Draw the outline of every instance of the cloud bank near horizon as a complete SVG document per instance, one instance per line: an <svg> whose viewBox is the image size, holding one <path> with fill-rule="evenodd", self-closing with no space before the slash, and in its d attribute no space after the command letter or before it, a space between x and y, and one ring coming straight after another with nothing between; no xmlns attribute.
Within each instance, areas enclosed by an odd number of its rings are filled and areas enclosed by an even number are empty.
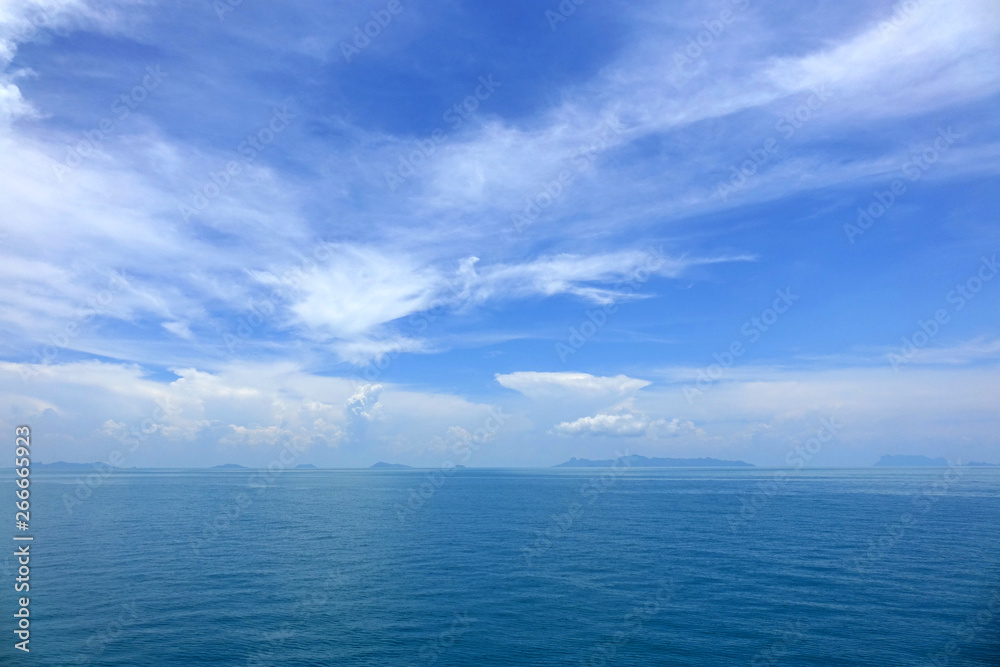
<svg viewBox="0 0 1000 667"><path fill-rule="evenodd" d="M627 8L586 5L557 22L531 2L469 12L454 4L409 5L364 48L344 49L374 7L328 7L297 1L278 8L243 5L219 15L212 8L129 1L26 0L0 8L0 255L3 398L0 427L28 421L49 429L52 459L98 460L133 430L149 428L135 464L181 465L257 459L290 441L321 463L363 464L385 457L430 465L471 438L496 409L510 417L476 449L477 464L547 465L575 455L605 458L621 437L646 455L709 455L776 464L791 445L832 415L846 425L818 463L866 464L895 451L996 460L998 354L996 252L1000 245L991 191L1000 170L996 107L1000 91L1000 10L991 2L822 3L806 10L787 4L642 2ZM774 300L783 291L802 296L784 305Z"/></svg>

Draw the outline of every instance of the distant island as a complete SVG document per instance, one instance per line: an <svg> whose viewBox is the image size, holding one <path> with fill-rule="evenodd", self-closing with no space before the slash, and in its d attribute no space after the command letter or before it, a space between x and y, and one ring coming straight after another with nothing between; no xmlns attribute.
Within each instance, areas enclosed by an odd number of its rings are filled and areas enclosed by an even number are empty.
<svg viewBox="0 0 1000 667"><path fill-rule="evenodd" d="M317 466L316 466L312 464L300 464L295 466L296 469L317 469Z"/></svg>
<svg viewBox="0 0 1000 667"><path fill-rule="evenodd" d="M246 469L246 467L238 464L229 463L225 463L227 464L223 464L217 465L212 467L212 469Z"/></svg>
<svg viewBox="0 0 1000 667"><path fill-rule="evenodd" d="M371 466L370 465L370 469L411 469L411 466L395 463L388 463L379 461Z"/></svg>
<svg viewBox="0 0 1000 667"><path fill-rule="evenodd" d="M573 457L568 461L552 467L588 468L593 467L611 467L616 464L631 467L756 467L752 464L741 461L720 460L712 458L667 458L647 457L639 455L629 455L617 459L597 460L580 459Z"/></svg>
<svg viewBox="0 0 1000 667"><path fill-rule="evenodd" d="M943 457L932 458L921 455L883 455L879 461L874 464L875 467L945 467L949 466L948 460ZM975 467L994 467L998 465L989 463L979 462L972 462L964 464L957 464L961 465Z"/></svg>

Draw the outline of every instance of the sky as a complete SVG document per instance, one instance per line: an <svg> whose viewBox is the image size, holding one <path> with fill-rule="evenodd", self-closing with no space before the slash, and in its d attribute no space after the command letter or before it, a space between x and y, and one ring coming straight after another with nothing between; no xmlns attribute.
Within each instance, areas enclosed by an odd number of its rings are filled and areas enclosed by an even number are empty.
<svg viewBox="0 0 1000 667"><path fill-rule="evenodd" d="M31 425L36 461L107 461L128 467L264 466L276 461L353 468L384 460L418 466L551 466L572 457L611 458L623 454L744 460L761 466L869 466L887 453L1000 463L1000 281L997 191L1000 162L1000 6L991 0L945 1L691 2L349 2L0 0L0 432Z"/></svg>

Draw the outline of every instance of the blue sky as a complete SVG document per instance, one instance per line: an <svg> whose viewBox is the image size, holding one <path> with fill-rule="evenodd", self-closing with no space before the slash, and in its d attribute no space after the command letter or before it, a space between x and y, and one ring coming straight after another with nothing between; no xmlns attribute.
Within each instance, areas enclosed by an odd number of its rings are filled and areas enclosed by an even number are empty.
<svg viewBox="0 0 1000 667"><path fill-rule="evenodd" d="M33 425L39 460L100 461L116 453L127 466L265 465L290 447L297 462L354 467L385 459L417 465L552 465L572 456L608 458L625 451L653 456L713 456L783 466L832 419L836 434L813 448L808 465L869 465L885 453L920 453L963 460L1000 461L1000 292L996 193L1000 158L1000 8L988 1L757 3L751 1L600 3L399 3L104 2L31 0L0 7L0 322L0 426Z"/></svg>

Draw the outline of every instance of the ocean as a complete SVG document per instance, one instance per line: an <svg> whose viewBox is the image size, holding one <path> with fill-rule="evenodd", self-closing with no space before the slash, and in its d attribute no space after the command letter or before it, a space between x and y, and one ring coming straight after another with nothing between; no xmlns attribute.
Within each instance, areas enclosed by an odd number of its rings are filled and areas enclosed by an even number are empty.
<svg viewBox="0 0 1000 667"><path fill-rule="evenodd" d="M14 649L13 615L18 594L6 583L3 664L68 665L865 665L1000 665L1000 469L955 468L776 471L763 469L330 470L116 471L110 474L37 471L32 475L31 612L30 657ZM16 558L0 558L5 582L13 582ZM3 494L13 500L13 475L4 475Z"/></svg>

